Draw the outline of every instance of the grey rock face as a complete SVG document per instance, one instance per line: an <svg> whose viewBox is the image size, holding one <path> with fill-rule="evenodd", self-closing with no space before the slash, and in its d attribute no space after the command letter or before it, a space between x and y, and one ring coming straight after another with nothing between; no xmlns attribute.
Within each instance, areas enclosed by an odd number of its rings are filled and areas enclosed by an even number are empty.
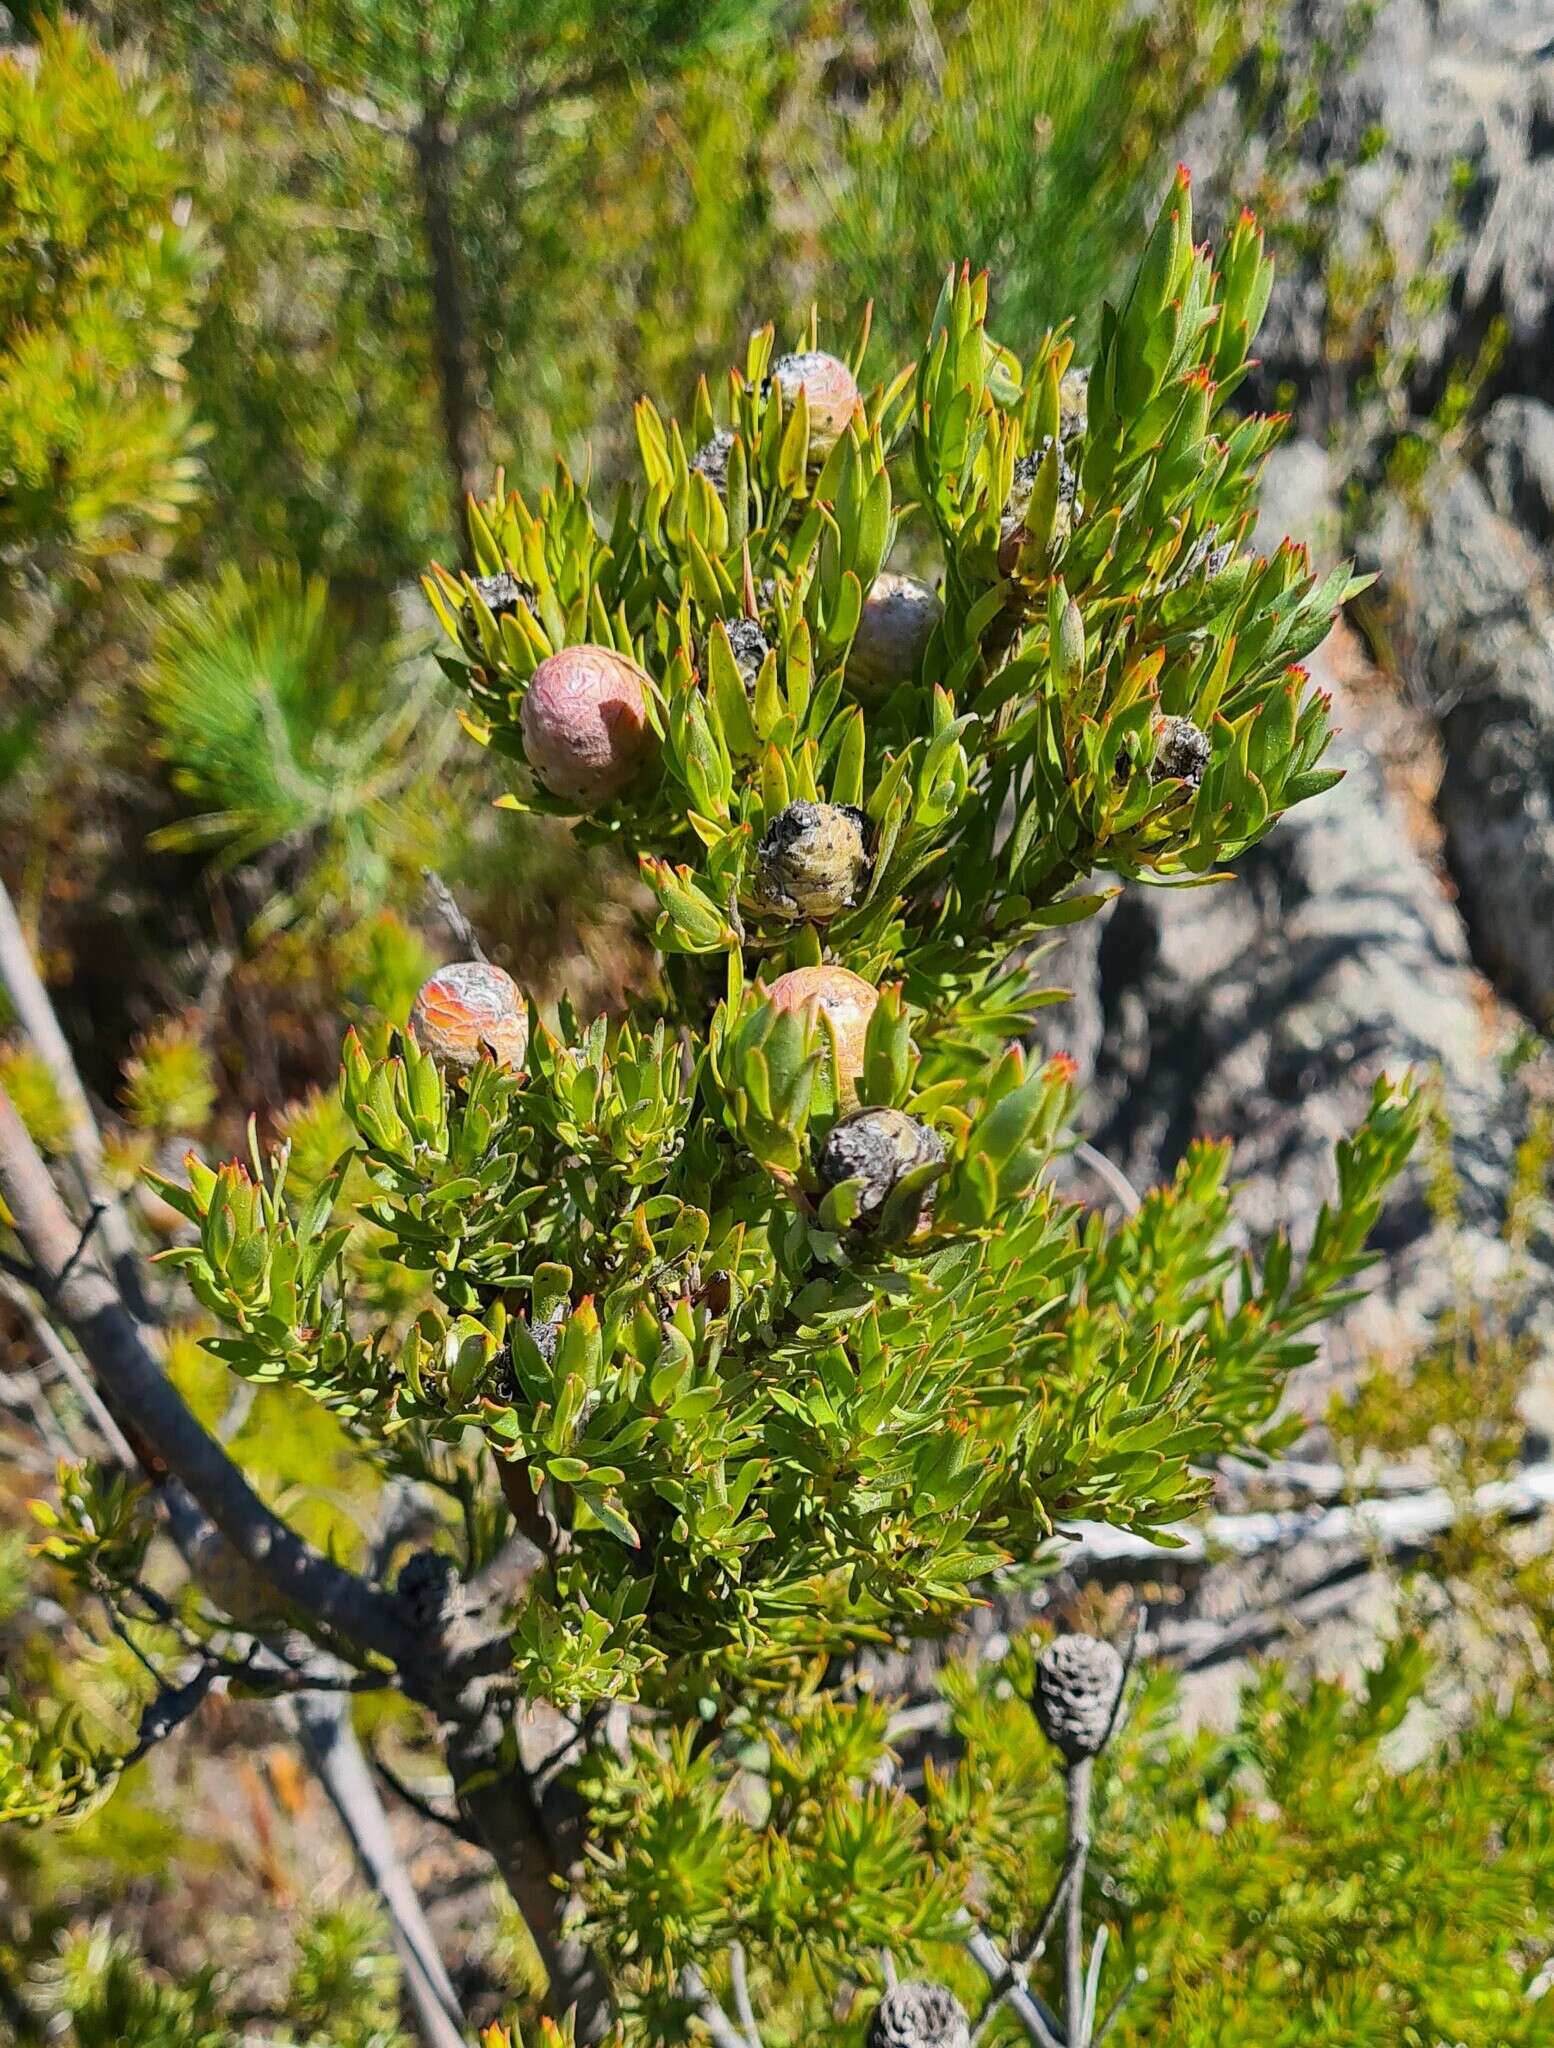
<svg viewBox="0 0 1554 2048"><path fill-rule="evenodd" d="M1510 395L1495 402L1481 424L1479 465L1488 497L1496 512L1542 544L1554 540L1554 408L1535 399Z"/></svg>
<svg viewBox="0 0 1554 2048"><path fill-rule="evenodd" d="M1337 222L1338 252L1358 263L1371 260L1382 246L1406 277L1427 268L1444 269L1446 290L1427 317L1399 310L1417 347L1417 383L1436 392L1452 361L1471 356L1496 316L1506 322L1505 380L1509 389L1554 398L1554 355L1548 347L1548 313L1554 290L1554 25L1545 0L1384 0L1353 66L1321 79L1320 106L1301 140L1300 155L1314 177L1343 172ZM1334 366L1324 346L1324 286L1315 269L1286 264L1259 347L1268 385L1288 377L1307 395L1331 381ZM1297 51L1310 51L1323 38L1340 49L1353 11L1344 0L1298 0L1281 16L1280 31ZM1458 179L1457 236L1443 258L1431 245ZM1250 188L1240 165L1224 169L1238 196ZM1369 162L1362 162L1366 137L1377 130L1386 138ZM1224 130L1202 138L1206 151L1233 146Z"/></svg>
<svg viewBox="0 0 1554 2048"><path fill-rule="evenodd" d="M1441 479L1424 518L1396 553L1394 606L1413 677L1439 727L1446 754L1437 807L1447 835L1447 855L1474 950L1493 982L1542 1027L1554 1020L1554 649L1537 556L1520 530L1498 515L1483 484L1467 469ZM1484 451L1498 472L1491 487L1508 504L1504 441Z"/></svg>

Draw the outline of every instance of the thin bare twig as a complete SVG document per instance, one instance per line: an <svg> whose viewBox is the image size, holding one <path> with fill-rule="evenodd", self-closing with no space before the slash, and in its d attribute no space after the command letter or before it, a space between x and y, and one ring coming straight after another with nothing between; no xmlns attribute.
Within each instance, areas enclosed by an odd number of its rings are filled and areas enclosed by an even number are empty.
<svg viewBox="0 0 1554 2048"><path fill-rule="evenodd" d="M443 1809L413 1787L389 1765L375 1746L369 1753L371 1765L395 1796L422 1818L452 1833L475 1846L479 1846L478 1838L466 1824L455 1808Z"/></svg>
<svg viewBox="0 0 1554 2048"><path fill-rule="evenodd" d="M143 1321L150 1319L149 1305L140 1283L136 1244L119 1204L107 1198L104 1156L100 1133L78 1069L8 891L0 881L0 979L25 1036L46 1067L69 1119L72 1160L85 1199L101 1227L120 1288L133 1312Z"/></svg>
<svg viewBox="0 0 1554 2048"><path fill-rule="evenodd" d="M1074 1145L1074 1156L1089 1168L1116 1196L1126 1214L1134 1214L1142 1207L1142 1198L1132 1183L1116 1164L1085 1140Z"/></svg>
<svg viewBox="0 0 1554 2048"><path fill-rule="evenodd" d="M734 2023L715 1998L698 1969L688 1963L681 1971L679 1981L681 1994L691 2006L707 2029L715 2048L748 2048Z"/></svg>
<svg viewBox="0 0 1554 2048"><path fill-rule="evenodd" d="M729 1957L731 1986L737 2017L750 2048L762 2048L750 1994L746 1957L742 1943L737 1940L731 1944Z"/></svg>
<svg viewBox="0 0 1554 2048"><path fill-rule="evenodd" d="M430 867L423 867L422 874L427 892L440 918L452 934L468 959L487 962L488 955L474 927L443 877Z"/></svg>
<svg viewBox="0 0 1554 2048"><path fill-rule="evenodd" d="M1090 1844L1094 1757L1084 1756L1070 1763L1066 1772L1065 1819L1068 1857L1074 1865L1066 1900L1065 1927L1065 2040L1068 2048L1090 2048L1085 2018L1086 2000L1083 1908L1085 1875Z"/></svg>
<svg viewBox="0 0 1554 2048"><path fill-rule="evenodd" d="M1136 1967L1126 1983L1122 1986L1094 2035L1094 2048L1100 2048L1121 2017L1134 1993L1148 1978L1148 1970L1142 1965Z"/></svg>
<svg viewBox="0 0 1554 2048"><path fill-rule="evenodd" d="M463 2048L466 2041L464 2015L421 1903L397 1850L380 1797L351 1724L348 1704L338 1696L304 1693L281 1707L342 1822L367 1882L380 1897L389 1916L392 1937L405 1969L405 1985L425 2048Z"/></svg>
<svg viewBox="0 0 1554 2048"><path fill-rule="evenodd" d="M1020 2021L1035 2048L1065 2048L1061 2024L1027 1984L1017 1983L1003 1995L1009 2007ZM964 1936L964 1947L991 1983L1003 1983L1009 1972L1008 1963L995 1942L983 1931L972 1926Z"/></svg>
<svg viewBox="0 0 1554 2048"><path fill-rule="evenodd" d="M1065 1859L1053 1890L1029 1942L1020 1950L1012 1952L1001 1977L990 1984L986 2001L980 2013L972 2036L973 2044L981 2040L996 2018L998 2011L1013 1991L1024 1983L1026 1970L1045 1954L1047 1941L1068 1893L1074 1874L1074 1860L1071 1853Z"/></svg>
<svg viewBox="0 0 1554 2048"><path fill-rule="evenodd" d="M51 1321L41 1303L29 1289L7 1275L0 1275L0 1294L24 1316L37 1343L80 1402L114 1457L131 1468L136 1463L132 1448L75 1355Z"/></svg>

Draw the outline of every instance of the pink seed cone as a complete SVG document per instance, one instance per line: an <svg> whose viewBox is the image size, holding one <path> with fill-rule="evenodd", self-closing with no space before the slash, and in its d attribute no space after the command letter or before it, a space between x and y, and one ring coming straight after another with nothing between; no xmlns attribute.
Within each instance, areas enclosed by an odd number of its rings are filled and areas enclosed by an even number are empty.
<svg viewBox="0 0 1554 2048"><path fill-rule="evenodd" d="M860 976L834 965L795 969L778 978L769 991L771 1003L780 1010L824 1010L835 1032L839 1060L838 1095L847 1104L856 1099L857 1082L863 1071L865 1043L869 1021L878 1000L878 991Z"/></svg>
<svg viewBox="0 0 1554 2048"><path fill-rule="evenodd" d="M522 1069L527 1047L528 1023L524 997L514 980L500 967L481 961L460 961L441 968L421 986L409 1022L417 1044L444 1066L467 1072L486 1055L516 1072Z"/></svg>
<svg viewBox="0 0 1554 2048"><path fill-rule="evenodd" d="M809 416L811 461L823 461L860 409L860 394L851 370L841 360L824 352L808 351L782 356L772 365L771 377L782 392L785 409L790 412L801 388L805 392Z"/></svg>
<svg viewBox="0 0 1554 2048"><path fill-rule="evenodd" d="M647 720L646 677L633 661L607 648L585 644L564 648L538 664L523 700L520 716L525 756L540 782L553 795L588 809L624 788L632 776L652 735Z"/></svg>

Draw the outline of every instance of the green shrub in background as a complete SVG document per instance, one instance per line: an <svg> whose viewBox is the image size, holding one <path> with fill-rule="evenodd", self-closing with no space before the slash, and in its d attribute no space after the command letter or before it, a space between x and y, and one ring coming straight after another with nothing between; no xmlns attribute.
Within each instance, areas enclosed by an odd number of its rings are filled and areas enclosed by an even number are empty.
<svg viewBox="0 0 1554 2048"><path fill-rule="evenodd" d="M194 421L183 394L183 358L194 324L200 267L198 238L177 224L183 169L165 147L168 113L145 83L127 80L79 27L45 29L31 62L13 51L0 58L0 471L0 554L6 563L1 617L44 584L81 579L131 551L161 542L192 492Z"/></svg>
<svg viewBox="0 0 1554 2048"><path fill-rule="evenodd" d="M1255 11L1242 0L1175 0L1143 9L1119 0L1018 0L1018 4L974 5L947 16L942 42L926 7L916 11L919 64L901 93L868 105L847 131L822 227L828 289L851 298L847 280L869 279L885 335L909 344L915 307L931 292L947 264L965 257L996 278L1001 331L1027 337L1101 302L1118 280L1120 255L1138 232L1164 149L1250 41Z"/></svg>

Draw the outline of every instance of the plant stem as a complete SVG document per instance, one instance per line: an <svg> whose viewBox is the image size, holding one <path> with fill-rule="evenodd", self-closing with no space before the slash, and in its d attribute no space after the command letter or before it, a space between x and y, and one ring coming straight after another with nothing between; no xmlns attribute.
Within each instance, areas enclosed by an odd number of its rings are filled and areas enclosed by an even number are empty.
<svg viewBox="0 0 1554 2048"><path fill-rule="evenodd" d="M1091 2048L1087 2011L1083 1905L1084 1883L1090 1840L1093 1781L1093 1759L1085 1756L1069 1765L1066 1777L1066 1813L1067 1859L1073 1867L1066 1900L1065 2002L1066 2048Z"/></svg>
<svg viewBox="0 0 1554 2048"><path fill-rule="evenodd" d="M140 1279L133 1236L120 1207L107 1196L104 1184L104 1157L99 1130L72 1053L8 892L0 882L0 980L25 1035L47 1069L70 1120L72 1158L87 1202L98 1214L98 1225L111 1256L121 1293L140 1321L149 1320L149 1309Z"/></svg>
<svg viewBox="0 0 1554 2048"><path fill-rule="evenodd" d="M438 379L446 459L452 491L453 528L463 542L465 501L478 488L474 398L469 343L469 320L452 199L457 133L445 116L429 111L411 133L410 144L421 227L426 247L429 288L434 321L433 350Z"/></svg>

